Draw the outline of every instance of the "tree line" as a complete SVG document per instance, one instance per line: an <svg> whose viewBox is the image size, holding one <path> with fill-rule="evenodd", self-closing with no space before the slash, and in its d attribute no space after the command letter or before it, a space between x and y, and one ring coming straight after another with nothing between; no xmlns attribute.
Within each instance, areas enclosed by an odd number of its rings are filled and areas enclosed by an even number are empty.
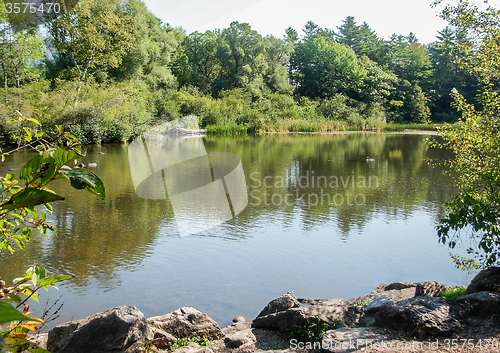
<svg viewBox="0 0 500 353"><path fill-rule="evenodd" d="M285 30L283 38L261 35L246 23L232 22L227 28L187 34L182 28L174 28L162 22L149 11L141 0L82 0L66 13L46 21L42 35L36 26L13 26L4 6L0 6L0 62L4 96L0 108L0 135L16 136L4 123L18 110L33 116L48 127L62 123L84 142L129 140L147 126L189 114L199 115L201 125L243 125L255 130L262 129L270 131L300 129L307 123L326 129L378 129L387 122L408 123L455 122L459 116L451 106L451 91L454 87L469 100L477 94L477 78L457 63L467 55L461 50L471 38L464 32L451 26L439 31L435 42L425 45L419 42L415 35L392 35L389 40L382 39L365 23L357 24L354 17L349 16L335 29L322 28L310 20L300 32L290 27Z"/></svg>

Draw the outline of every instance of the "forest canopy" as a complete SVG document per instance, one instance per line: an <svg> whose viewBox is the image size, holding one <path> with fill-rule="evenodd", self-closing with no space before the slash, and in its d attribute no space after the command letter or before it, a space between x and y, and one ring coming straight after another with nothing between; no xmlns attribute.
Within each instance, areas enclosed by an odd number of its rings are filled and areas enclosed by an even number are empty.
<svg viewBox="0 0 500 353"><path fill-rule="evenodd" d="M84 143L129 140L149 126L190 114L199 116L201 125L240 125L255 131L294 131L298 129L321 131L348 129L380 129L387 123L411 123L456 122L459 116L452 106L450 93L454 87L467 99L473 100L479 91L475 75L457 64L466 54L461 50L472 38L459 28L447 27L436 33L436 42L422 45L414 34L394 34L388 39L381 38L365 22L358 24L353 16L348 16L333 29L321 27L310 21L300 30L285 28L283 38L260 34L247 23L232 22L226 28L188 34L181 28L174 28L155 17L140 0L82 0L57 18L48 19L43 26L12 26L4 3L0 0L0 74L2 78L2 99L0 105L0 136L6 144L17 136L5 123L19 111L38 120L47 128L62 124Z"/></svg>

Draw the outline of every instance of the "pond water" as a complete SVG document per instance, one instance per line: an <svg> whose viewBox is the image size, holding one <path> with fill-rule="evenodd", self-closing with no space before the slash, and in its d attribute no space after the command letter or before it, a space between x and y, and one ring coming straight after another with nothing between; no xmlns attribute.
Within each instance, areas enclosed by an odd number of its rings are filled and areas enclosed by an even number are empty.
<svg viewBox="0 0 500 353"><path fill-rule="evenodd" d="M300 297L347 299L368 293L382 282L437 280L450 286L467 284L471 277L454 267L447 247L438 244L435 227L443 210L441 206L454 191L451 179L442 175L441 170L428 165L425 160L448 157L445 151L431 149L424 141L425 135L391 134L355 134L305 135L272 135L238 138L202 138L207 153L231 152L240 157L247 187L248 205L233 218L216 226L191 235L181 236L180 224L190 220L174 216L175 206L170 199L147 199L136 194L129 165L129 145L84 146L88 153L80 162L97 162L96 172L106 185L106 199L102 201L94 195L73 189L61 179L53 188L67 200L53 204L54 210L48 219L59 229L59 236L47 239L37 235L25 249L13 255L4 254L0 262L0 275L8 280L21 275L29 265L35 263L45 266L48 271L70 274L75 276L47 293L42 293L40 311L47 298L52 302L60 296L64 305L53 324L83 317L115 306L128 304L137 306L146 316L161 315L182 306L193 306L212 317L221 325L228 325L232 318L241 315L252 318L272 299L290 290ZM0 166L0 173L5 174L9 168L17 172L32 154L26 152L13 155ZM367 163L367 155L376 160Z"/></svg>

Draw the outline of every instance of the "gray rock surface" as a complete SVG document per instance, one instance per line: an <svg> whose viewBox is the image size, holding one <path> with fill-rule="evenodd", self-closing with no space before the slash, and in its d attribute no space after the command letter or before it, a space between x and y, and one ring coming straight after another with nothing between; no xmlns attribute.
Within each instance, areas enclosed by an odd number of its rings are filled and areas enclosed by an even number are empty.
<svg viewBox="0 0 500 353"><path fill-rule="evenodd" d="M480 271L472 280L468 287L467 286L466 294L470 294L478 292L486 291L493 292L500 292L500 267L493 267Z"/></svg>
<svg viewBox="0 0 500 353"><path fill-rule="evenodd" d="M62 353L69 352L73 353L104 352L124 352L133 350L133 345L139 341L152 339L152 334L148 327L143 313L133 306L120 306L91 316L80 320L64 323L53 328L48 334L47 347L49 351L53 353L58 352Z"/></svg>
<svg viewBox="0 0 500 353"><path fill-rule="evenodd" d="M377 342L381 343L387 337L373 332L373 330L369 328L339 328L341 329L327 331L320 336L320 340L322 347L322 351L335 353L346 352L361 351L359 350L365 346L375 345Z"/></svg>
<svg viewBox="0 0 500 353"><path fill-rule="evenodd" d="M292 329L294 325L302 325L310 321L316 321L319 319L325 322L330 322L336 319L344 319L344 316L347 309L342 306L332 306L313 305L306 307L292 308L285 311L282 311L258 317L252 321L252 328L264 328L277 330L283 333L288 329Z"/></svg>
<svg viewBox="0 0 500 353"><path fill-rule="evenodd" d="M257 317L265 316L269 314L285 311L291 308L296 308L300 306L299 302L295 298L291 293L286 293L268 303L264 308L258 315Z"/></svg>
<svg viewBox="0 0 500 353"><path fill-rule="evenodd" d="M170 347L170 343L173 343L177 338L171 334L159 328L150 326L151 331L152 329L153 335L153 339L150 343L155 345L157 347L162 349L166 349Z"/></svg>
<svg viewBox="0 0 500 353"><path fill-rule="evenodd" d="M366 314L372 315L376 313L381 307L382 305L387 304L394 304L394 301L385 294L380 294L372 299L365 305L363 309Z"/></svg>
<svg viewBox="0 0 500 353"><path fill-rule="evenodd" d="M344 303L343 299L338 298L326 299L322 299L302 298L298 298L297 300L298 302L303 304L318 305L341 305Z"/></svg>
<svg viewBox="0 0 500 353"><path fill-rule="evenodd" d="M179 348L173 351L173 352L178 353L212 353L215 351L210 348L212 347L202 347L195 343L192 343L192 342L187 345Z"/></svg>
<svg viewBox="0 0 500 353"><path fill-rule="evenodd" d="M384 294L388 296L392 301L396 302L411 298L415 296L417 284L416 282L395 282L388 285L383 283L378 286L371 294L373 295Z"/></svg>
<svg viewBox="0 0 500 353"><path fill-rule="evenodd" d="M445 290L446 290L446 286L442 283L436 282L437 281L433 281L431 282L426 282L418 283L416 287L415 296L427 295L430 296L435 297L440 293Z"/></svg>
<svg viewBox="0 0 500 353"><path fill-rule="evenodd" d="M231 332L226 334L225 341L231 346L239 348L239 347L251 345L255 344L256 340L255 336L250 328L247 328L247 329L236 331Z"/></svg>
<svg viewBox="0 0 500 353"><path fill-rule="evenodd" d="M388 327L398 329L421 329L427 334L435 336L448 335L457 330L460 326L457 320L451 315L449 306L443 298L436 298L428 296L420 296L392 304L384 304L375 315L375 325L383 327Z"/></svg>
<svg viewBox="0 0 500 353"><path fill-rule="evenodd" d="M483 317L489 318L493 315L500 316L500 293L492 292L476 292L478 293L467 294L456 299L456 303L461 305L466 313Z"/></svg>
<svg viewBox="0 0 500 353"><path fill-rule="evenodd" d="M152 327L161 330L179 338L198 336L205 336L210 340L216 340L222 338L224 335L216 322L207 315L192 307L183 307L162 316L158 316L147 319L147 323Z"/></svg>

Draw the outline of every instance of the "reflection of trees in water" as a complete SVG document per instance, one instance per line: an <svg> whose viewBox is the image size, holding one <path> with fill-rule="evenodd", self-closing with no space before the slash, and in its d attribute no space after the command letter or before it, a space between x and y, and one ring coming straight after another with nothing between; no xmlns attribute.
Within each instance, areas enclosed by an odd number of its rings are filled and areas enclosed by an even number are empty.
<svg viewBox="0 0 500 353"><path fill-rule="evenodd" d="M446 200L452 188L448 179L441 176L439 169L433 169L424 162L425 157L438 158L443 151L429 150L421 136L369 134L339 135L279 135L239 138L204 138L208 152L232 152L241 157L249 191L256 190L285 195L298 193L307 199L309 194L321 194L321 187L298 188L292 181L314 171L315 176L358 177L377 177L378 184L375 188L349 184L322 190L332 196L338 193L362 194L365 199L364 205L321 205L309 206L294 199L291 205L248 206L243 212L223 226L223 232L208 232L200 236L223 236L230 240L238 240L249 236L257 227L276 224L288 231L298 225L304 233L321 225L332 224L332 233L338 233L345 241L354 229L360 230L378 213L389 219L407 217L424 203L437 206ZM127 145L112 145L104 147L106 155L98 155L97 148L91 147L82 163L97 162L96 172L102 177L107 189L106 200L102 201L86 193L80 193L63 183L55 187L68 199L55 204L51 222L59 229L59 236L46 240L35 236L29 246L12 256L6 255L0 261L3 276L11 278L20 274L35 261L44 265L50 270L74 275L73 284L82 289L93 281L108 289L119 285L120 278L116 275L117 271L137 268L153 249L158 236L179 236L165 233L163 226L173 222L171 205L167 200L144 200L135 194L128 167ZM281 177L285 179L285 187L254 188L250 175L259 171L261 181L264 176ZM377 159L372 163L365 163L366 155Z"/></svg>
<svg viewBox="0 0 500 353"><path fill-rule="evenodd" d="M278 135L250 138L238 142L227 139L207 139L207 148L211 151L227 150L239 154L243 162L249 192L255 191L261 202L259 206L247 205L247 210L231 222L246 224L253 223L256 218L275 223L279 223L286 229L297 223L297 217L301 228L305 233L320 225L331 224L338 229L341 237L346 239L353 229L361 230L377 213L382 214L388 219L407 218L418 208L431 205L437 207L446 200L452 189L451 182L442 177L440 169L434 169L426 163L425 158L435 158L445 152L430 149L421 135L345 134L340 135ZM366 155L375 158L375 163L366 163ZM270 188L263 185L265 176L271 176L267 180ZM294 205L285 204L285 195L290 195L287 200ZM250 202L259 203L256 198L248 197ZM267 192L267 205L264 204L264 192ZM357 195L358 205L352 198ZM304 183L300 185L297 180L301 178ZM251 179L259 179L262 185ZM307 179L310 185L304 185ZM273 204L272 195L276 198ZM301 202L296 200L302 196Z"/></svg>
<svg viewBox="0 0 500 353"><path fill-rule="evenodd" d="M59 193L66 196L66 200L58 203L54 203L54 213L48 217L57 228L60 236L44 240L36 236L31 240L41 244L37 246L28 245L25 251L19 251L13 256L5 256L1 261L1 269L7 269L7 276L19 276L34 259L52 272L56 271L73 275L72 284L82 288L93 281L107 288L112 288L120 284L120 279L116 274L117 269L132 269L137 267L152 248L152 242L157 238L159 224L172 214L170 204L164 200L148 200L139 198L135 195L128 167L128 160L126 147L118 146L108 146L106 155L100 156L89 146L89 152L83 162L97 161L98 165L96 173L100 175L106 187L106 200L100 200L87 193L82 193L72 189L63 183L53 186Z"/></svg>

